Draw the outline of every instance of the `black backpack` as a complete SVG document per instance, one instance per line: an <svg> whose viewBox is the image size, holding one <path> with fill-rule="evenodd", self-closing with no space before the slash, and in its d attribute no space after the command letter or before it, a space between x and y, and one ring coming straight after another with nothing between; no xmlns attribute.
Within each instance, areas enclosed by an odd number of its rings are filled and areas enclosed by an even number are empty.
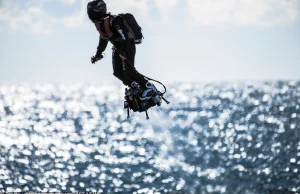
<svg viewBox="0 0 300 194"><path fill-rule="evenodd" d="M142 33L142 29L137 22L135 18L132 14L128 13L124 13L126 14L119 14L119 16L123 18L131 29L135 37L135 43L138 44L142 43L143 39L144 38Z"/></svg>

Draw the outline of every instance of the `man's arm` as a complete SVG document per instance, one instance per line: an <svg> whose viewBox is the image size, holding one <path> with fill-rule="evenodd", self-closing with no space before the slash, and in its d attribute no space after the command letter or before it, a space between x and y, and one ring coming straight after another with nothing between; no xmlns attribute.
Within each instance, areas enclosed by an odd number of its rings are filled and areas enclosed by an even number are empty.
<svg viewBox="0 0 300 194"><path fill-rule="evenodd" d="M93 64L98 61L102 59L104 56L102 54L106 48L108 43L108 41L104 39L100 36L99 41L99 43L97 49L96 55L91 57L91 63L93 63Z"/></svg>
<svg viewBox="0 0 300 194"><path fill-rule="evenodd" d="M101 55L105 50L108 44L108 40L103 39L100 35L98 47L97 48L96 57Z"/></svg>

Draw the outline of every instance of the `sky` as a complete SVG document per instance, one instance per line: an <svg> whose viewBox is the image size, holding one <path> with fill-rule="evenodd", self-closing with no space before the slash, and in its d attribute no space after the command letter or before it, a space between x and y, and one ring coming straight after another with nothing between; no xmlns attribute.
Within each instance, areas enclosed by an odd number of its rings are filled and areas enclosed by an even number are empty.
<svg viewBox="0 0 300 194"><path fill-rule="evenodd" d="M106 0L108 11L113 14L124 13L133 13L143 30L145 39L141 45L137 45L136 66L137 70L147 76L168 83L179 82L261 80L300 80L300 0L125 0ZM98 32L88 18L86 12L86 5L89 0L0 0L0 84L21 83L86 83L96 84L107 83L122 83L113 74L111 58L111 44L109 44L105 52L105 58L95 64L90 64L90 59L96 52L99 36Z"/></svg>

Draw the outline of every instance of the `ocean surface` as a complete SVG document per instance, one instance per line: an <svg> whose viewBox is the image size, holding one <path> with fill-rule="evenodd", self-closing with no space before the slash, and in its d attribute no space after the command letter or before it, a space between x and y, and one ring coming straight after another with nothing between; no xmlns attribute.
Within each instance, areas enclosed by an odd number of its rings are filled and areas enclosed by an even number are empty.
<svg viewBox="0 0 300 194"><path fill-rule="evenodd" d="M0 192L24 191L47 192L84 192L148 194L168 193L181 194L277 194L300 193L300 81L277 81L275 82L240 82L189 84L183 83L168 85L168 91L165 97L172 103L168 105L163 103L161 107L154 108L149 111L150 120L146 120L145 113L131 113L131 118L127 120L127 113L123 108L124 88L120 86L105 85L0 85Z"/></svg>

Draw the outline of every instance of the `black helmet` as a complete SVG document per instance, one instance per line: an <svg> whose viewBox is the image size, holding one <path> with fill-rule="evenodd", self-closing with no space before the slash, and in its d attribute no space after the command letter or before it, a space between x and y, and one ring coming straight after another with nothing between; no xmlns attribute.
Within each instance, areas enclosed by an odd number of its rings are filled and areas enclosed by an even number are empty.
<svg viewBox="0 0 300 194"><path fill-rule="evenodd" d="M107 11L106 3L102 0L92 0L94 1L90 1L87 5L87 13L89 18L92 22L99 21L101 20L106 13Z"/></svg>

